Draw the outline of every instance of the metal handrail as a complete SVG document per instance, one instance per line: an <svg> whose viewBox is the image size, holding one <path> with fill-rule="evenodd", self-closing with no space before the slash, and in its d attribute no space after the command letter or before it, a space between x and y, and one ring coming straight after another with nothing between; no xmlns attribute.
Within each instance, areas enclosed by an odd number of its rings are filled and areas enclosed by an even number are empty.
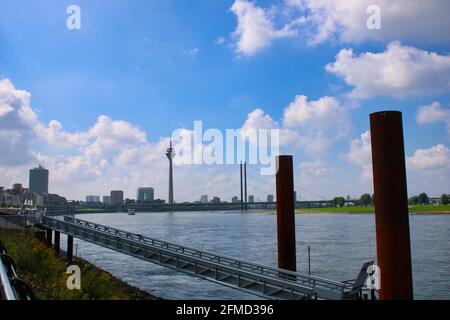
<svg viewBox="0 0 450 320"><path fill-rule="evenodd" d="M230 257L225 255L220 255L209 251L196 249L191 247L182 245L172 242L144 236L126 231L71 217L67 216L63 218L67 222L85 227L109 234L124 237L128 240L131 239L141 243L155 245L170 251L177 253L181 252L190 254L189 257L194 257L197 255L204 259L206 258L212 261L220 262L221 265L238 266L236 269L254 272L256 269L261 274L271 277L275 277L280 278L291 283L295 283L303 285L306 284L317 286L318 285L334 290L342 291L350 286L345 283L291 271L274 267L260 265L255 263ZM47 219L58 220L53 218L45 217Z"/></svg>
<svg viewBox="0 0 450 320"><path fill-rule="evenodd" d="M34 300L34 295L32 289L23 281L19 277L16 271L16 266L14 260L8 254L6 249L0 240L0 300Z"/></svg>
<svg viewBox="0 0 450 320"><path fill-rule="evenodd" d="M7 269L3 262L3 252L0 256L0 283L1 295L1 299L6 300L17 300L17 298L14 289L13 289Z"/></svg>

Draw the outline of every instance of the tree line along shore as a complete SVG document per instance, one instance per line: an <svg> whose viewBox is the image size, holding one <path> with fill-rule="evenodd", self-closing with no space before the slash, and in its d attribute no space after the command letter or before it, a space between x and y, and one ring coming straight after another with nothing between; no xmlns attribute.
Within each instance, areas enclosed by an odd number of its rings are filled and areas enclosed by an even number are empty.
<svg viewBox="0 0 450 320"><path fill-rule="evenodd" d="M365 193L358 199L350 201L351 205L348 205L349 200L342 197L336 197L330 202L331 206L311 208L297 208L295 213L348 213L352 214L363 213L374 213L376 200L374 195L372 195ZM450 195L446 194L442 194L440 198L436 199L432 199L425 193L423 192L418 195L411 196L408 200L409 210L409 214L450 214Z"/></svg>
<svg viewBox="0 0 450 320"><path fill-rule="evenodd" d="M302 214L303 213L339 213L358 214L375 213L375 206L345 206L343 207L316 208L300 209L296 209L296 213ZM450 214L450 205L409 205L409 214Z"/></svg>
<svg viewBox="0 0 450 320"><path fill-rule="evenodd" d="M294 211L298 214L360 214L373 214L375 211L375 206L371 205L366 206L354 206L332 207L298 208ZM413 215L440 214L450 214L450 205L409 205L409 213ZM256 210L256 212L268 213L272 213L276 210Z"/></svg>

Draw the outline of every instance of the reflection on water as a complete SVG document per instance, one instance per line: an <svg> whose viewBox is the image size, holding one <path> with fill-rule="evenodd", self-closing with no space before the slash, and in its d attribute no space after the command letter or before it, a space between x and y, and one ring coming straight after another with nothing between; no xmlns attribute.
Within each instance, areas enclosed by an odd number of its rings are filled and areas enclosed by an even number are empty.
<svg viewBox="0 0 450 320"><path fill-rule="evenodd" d="M274 214L251 213L203 212L178 212L176 213L138 213L134 216L129 216L125 213L79 215L78 218L198 248L242 259L273 266L277 265L276 248L276 229ZM350 280L356 277L362 264L375 258L375 238L374 215L322 214L296 215L297 237L297 251L298 271L306 273L308 269L307 260L307 247L311 246L311 269L313 275L336 280ZM258 298L239 291L189 276L134 258L75 239L78 244L79 255L127 282L160 297L168 299L251 299ZM450 215L433 215L419 216L410 217L414 284L415 299L450 299Z"/></svg>

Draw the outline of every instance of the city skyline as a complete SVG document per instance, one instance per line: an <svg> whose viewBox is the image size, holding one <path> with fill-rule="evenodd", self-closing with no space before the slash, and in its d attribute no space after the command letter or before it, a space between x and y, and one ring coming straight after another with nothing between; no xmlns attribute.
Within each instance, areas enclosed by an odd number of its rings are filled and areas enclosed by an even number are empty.
<svg viewBox="0 0 450 320"><path fill-rule="evenodd" d="M372 194L369 122L369 113L387 109L403 111L408 180L408 191L412 194L427 193L434 196L447 193L450 176L450 77L449 34L438 30L449 30L450 24L448 18L436 19L450 10L450 3L432 0L427 10L418 2L411 3L400 10L389 10L382 0L360 2L381 5L384 23L382 30L368 30L366 25L367 13L355 2L311 5L312 1L277 1L272 4L262 1L199 1L174 5L172 1L130 2L118 4L112 9L84 0L79 2L83 21L81 30L68 30L65 24L67 16L65 3L49 5L30 2L27 10L21 10L19 2L7 1L0 12L1 29L9 31L2 36L3 49L0 59L0 148L5 151L0 155L0 186L9 186L17 182L27 183L27 171L40 163L51 171L50 192L63 195L70 199L81 200L91 193L108 195L110 190L121 189L131 199L139 186L152 185L155 189L155 198L167 199L168 181L168 164L164 154L173 131L180 128L191 131L195 120L203 121L205 128L225 129L279 128L281 132L281 153L294 154L295 183L312 193L298 191L304 200L350 195L357 198L364 193ZM174 193L176 202L193 201L207 192L228 200L239 192L239 167L235 166L178 165L174 163ZM274 185L274 177L258 177L263 183L249 176L249 192L262 199L273 192L268 185ZM328 16L331 22L327 29L319 26ZM35 21L36 15L55 18Z"/></svg>

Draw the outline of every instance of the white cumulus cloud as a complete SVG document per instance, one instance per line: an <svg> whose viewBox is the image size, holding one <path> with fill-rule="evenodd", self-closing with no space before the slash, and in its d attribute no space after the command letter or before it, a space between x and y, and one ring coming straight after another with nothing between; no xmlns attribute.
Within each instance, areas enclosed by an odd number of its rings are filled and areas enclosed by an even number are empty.
<svg viewBox="0 0 450 320"><path fill-rule="evenodd" d="M37 126L41 135L47 140L49 144L63 148L67 148L68 149L85 145L88 143L88 134L84 133L70 133L64 130L62 125L58 120L53 120L48 123L48 128L45 128L41 125Z"/></svg>
<svg viewBox="0 0 450 320"><path fill-rule="evenodd" d="M431 43L446 42L450 41L450 19L447 18L450 11L450 2L446 0L349 0L340 1L320 0L286 0L287 5L298 9L300 14L305 16L306 22L304 29L310 43L315 44L335 40L348 43L358 43L366 41L389 42L395 40L399 40L411 42ZM381 15L381 30L369 30L366 23L372 12L367 12L368 6L379 6Z"/></svg>
<svg viewBox="0 0 450 320"><path fill-rule="evenodd" d="M287 25L279 29L276 28L270 10L259 7L253 2L242 0L235 0L230 10L234 13L237 19L237 26L235 30L232 34L232 37L235 41L236 51L238 54L251 55L266 48L276 39L290 37L296 33Z"/></svg>
<svg viewBox="0 0 450 320"><path fill-rule="evenodd" d="M295 99L284 111L283 126L288 130L297 132L297 142L304 147L304 149L309 151L320 152L324 150L334 141L344 138L348 133L351 126L351 120L349 112L344 108L336 98L330 97L322 97L317 100L309 100L305 95L298 95Z"/></svg>
<svg viewBox="0 0 450 320"><path fill-rule="evenodd" d="M344 80L346 84L354 88L350 95L354 98L368 98L378 96L405 97L430 95L449 92L450 88L450 55L443 55L418 49L410 46L405 46L396 41L389 44L385 52L375 53L367 52L356 56L352 49L343 49L338 54L335 62L327 65L325 70L336 75Z"/></svg>
<svg viewBox="0 0 450 320"><path fill-rule="evenodd" d="M36 113L32 109L30 105L30 94L23 90L16 89L9 79L1 79L0 84L0 165L17 165L30 163L34 159L34 155L30 150L30 145L36 134L36 129L38 122Z"/></svg>
<svg viewBox="0 0 450 320"><path fill-rule="evenodd" d="M412 170L437 170L442 169L446 170L450 170L450 149L445 146L441 144L439 144L428 149L420 149L415 152L413 156L407 158L408 168Z"/></svg>
<svg viewBox="0 0 450 320"><path fill-rule="evenodd" d="M386 43L398 40L410 44L425 44L448 43L450 39L450 20L447 15L450 10L450 2L446 0L356 0L335 1L325 0L287 0L275 3L266 8L258 5L258 1L235 0L231 8L237 19L237 26L232 35L235 41L237 54L252 55L270 46L275 39L284 38L291 38L298 42L314 45L326 42L355 43L371 42ZM368 9L374 7L379 8L381 29L371 29L367 27L367 21L373 17L373 11Z"/></svg>
<svg viewBox="0 0 450 320"><path fill-rule="evenodd" d="M304 177L315 179L322 177L328 177L330 173L330 169L328 164L325 162L319 159L311 162L302 162L299 164L299 168L301 175L302 178L306 178Z"/></svg>
<svg viewBox="0 0 450 320"><path fill-rule="evenodd" d="M322 153L329 147L332 142L341 140L347 136L351 125L351 117L348 111L340 103L336 98L330 97L323 97L316 100L308 100L308 96L298 95L291 104L284 109L283 118L280 124L259 108L249 113L245 122L242 128L244 134L252 129L278 129L280 145L283 146L299 147L308 152L313 152Z"/></svg>
<svg viewBox="0 0 450 320"><path fill-rule="evenodd" d="M360 137L351 141L348 153L342 155L341 157L351 163L361 166L362 170L362 178L370 180L373 176L372 169L371 144L371 140L370 131L365 131L367 132L362 133Z"/></svg>
<svg viewBox="0 0 450 320"><path fill-rule="evenodd" d="M434 102L429 105L421 106L418 111L416 118L417 124L426 124L439 123L441 122L446 124L448 134L450 137L450 109L444 107L438 102Z"/></svg>

